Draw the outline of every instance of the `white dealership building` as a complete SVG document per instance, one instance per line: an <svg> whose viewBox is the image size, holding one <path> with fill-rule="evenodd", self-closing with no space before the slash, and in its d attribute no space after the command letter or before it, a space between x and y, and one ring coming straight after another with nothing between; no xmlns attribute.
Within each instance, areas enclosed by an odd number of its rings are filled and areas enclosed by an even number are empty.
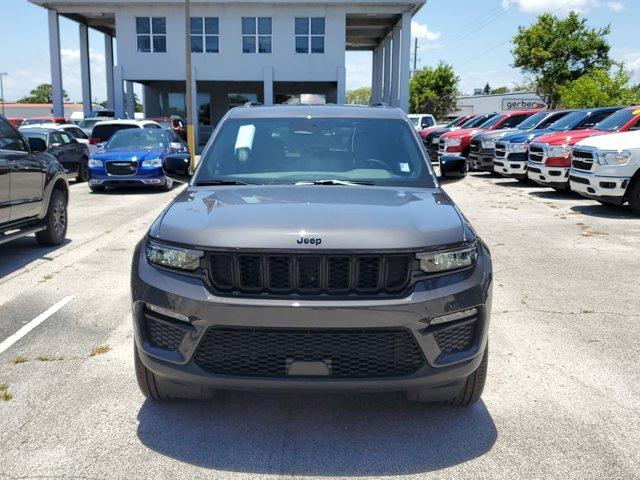
<svg viewBox="0 0 640 480"><path fill-rule="evenodd" d="M383 102L408 110L411 45L411 19L427 0L285 0L273 1L251 0L191 0L190 20L193 106L198 115L199 138L203 141L229 108L252 100L269 105L281 103L344 103L346 86L345 53L350 50L371 51L373 58L372 86L374 102ZM63 111L59 15L76 21L79 29L83 101L85 113L91 110L91 94L88 28L104 32L108 99L109 105L122 117L126 111L133 118L133 83L143 84L143 103L146 116L185 115L185 6L183 0L28 0L48 9L50 54L54 114L61 115Z"/></svg>

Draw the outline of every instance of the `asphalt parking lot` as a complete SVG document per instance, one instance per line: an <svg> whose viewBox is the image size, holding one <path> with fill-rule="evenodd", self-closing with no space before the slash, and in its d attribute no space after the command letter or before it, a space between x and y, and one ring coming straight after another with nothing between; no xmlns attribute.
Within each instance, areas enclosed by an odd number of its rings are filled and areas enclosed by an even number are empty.
<svg viewBox="0 0 640 480"><path fill-rule="evenodd" d="M139 191L92 195L85 184L71 185L70 226L67 243L58 249L42 249L29 237L0 247L0 343L58 302L68 303L0 355L0 380L6 400L0 399L0 478L190 478L317 477L506 478L640 478L640 254L640 220L623 208L602 206L592 201L484 174L475 174L445 187L492 249L495 277L489 372L483 401L469 409L409 404L399 395L306 395L224 392L215 401L156 404L145 400L134 382L129 295L129 269L133 248L155 217L178 190L167 193Z"/></svg>

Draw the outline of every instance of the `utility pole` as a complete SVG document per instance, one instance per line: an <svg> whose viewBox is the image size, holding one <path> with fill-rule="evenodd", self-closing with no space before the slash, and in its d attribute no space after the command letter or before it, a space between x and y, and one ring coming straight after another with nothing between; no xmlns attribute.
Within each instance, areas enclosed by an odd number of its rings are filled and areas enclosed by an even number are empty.
<svg viewBox="0 0 640 480"><path fill-rule="evenodd" d="M1 111L3 116L5 114L5 110L4 103L5 103L4 99L3 82L3 78L4 76L8 76L8 72L0 72L0 93Z"/></svg>
<svg viewBox="0 0 640 480"><path fill-rule="evenodd" d="M415 38L414 55L414 64L413 69L414 75L417 70L418 56L418 38Z"/></svg>
<svg viewBox="0 0 640 480"><path fill-rule="evenodd" d="M190 32L190 0L185 0L185 70L186 90L185 98L186 104L187 140L189 151L191 155L191 171L195 170L196 164L195 158L196 158L195 134L194 129L194 117L192 91L192 78L191 55Z"/></svg>

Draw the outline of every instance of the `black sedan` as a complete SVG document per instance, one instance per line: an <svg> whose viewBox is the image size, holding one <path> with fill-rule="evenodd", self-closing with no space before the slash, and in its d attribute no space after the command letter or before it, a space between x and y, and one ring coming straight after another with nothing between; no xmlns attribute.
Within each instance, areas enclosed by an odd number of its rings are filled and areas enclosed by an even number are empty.
<svg viewBox="0 0 640 480"><path fill-rule="evenodd" d="M89 150L87 145L80 143L71 135L65 131L45 128L25 128L20 131L29 141L32 147L37 151L46 151L55 156L64 169L67 177L75 177L77 181L88 181L88 168Z"/></svg>

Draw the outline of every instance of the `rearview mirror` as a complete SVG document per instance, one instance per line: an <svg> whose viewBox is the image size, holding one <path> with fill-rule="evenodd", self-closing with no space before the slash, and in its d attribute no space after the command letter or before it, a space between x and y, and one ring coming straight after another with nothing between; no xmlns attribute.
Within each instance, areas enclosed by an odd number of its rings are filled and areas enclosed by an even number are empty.
<svg viewBox="0 0 640 480"><path fill-rule="evenodd" d="M45 140L44 140L40 138L31 137L28 140L31 151L35 153L43 152L47 150L47 146Z"/></svg>
<svg viewBox="0 0 640 480"><path fill-rule="evenodd" d="M163 165L163 170L165 175L180 182L189 182L192 175L190 168L191 158L189 154L185 153L168 155L164 158Z"/></svg>
<svg viewBox="0 0 640 480"><path fill-rule="evenodd" d="M440 180L448 180L461 179L466 176L468 169L467 159L465 157L452 155L443 155L440 159Z"/></svg>

